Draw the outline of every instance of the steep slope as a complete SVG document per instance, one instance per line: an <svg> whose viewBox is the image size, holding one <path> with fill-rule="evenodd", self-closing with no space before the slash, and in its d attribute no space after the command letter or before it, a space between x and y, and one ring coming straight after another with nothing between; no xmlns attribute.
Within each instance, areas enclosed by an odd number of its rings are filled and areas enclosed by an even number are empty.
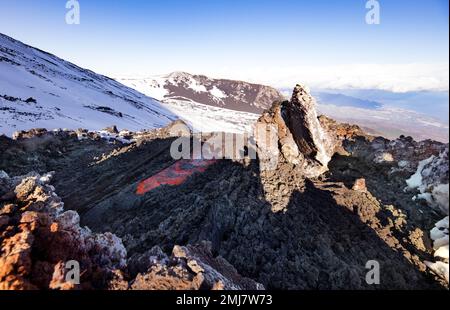
<svg viewBox="0 0 450 310"><path fill-rule="evenodd" d="M170 74L140 79L120 78L119 81L147 95L163 101L168 102L179 100L195 102L211 106L233 110L260 114L264 110L270 107L274 101L283 99L282 93L272 87L240 81L221 79L215 79L200 75L194 75L183 72L174 72Z"/></svg>
<svg viewBox="0 0 450 310"><path fill-rule="evenodd" d="M174 114L165 108L157 101L119 83L109 78L79 67L48 53L24 44L0 33L0 133L11 135L14 131L39 127L50 129L59 128L85 128L96 130L113 125L131 130L160 127L177 118Z"/></svg>

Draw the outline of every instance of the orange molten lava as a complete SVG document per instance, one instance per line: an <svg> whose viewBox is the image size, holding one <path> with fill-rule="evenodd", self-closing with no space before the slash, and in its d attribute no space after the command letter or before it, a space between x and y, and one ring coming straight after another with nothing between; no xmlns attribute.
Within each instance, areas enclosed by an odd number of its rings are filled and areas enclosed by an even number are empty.
<svg viewBox="0 0 450 310"><path fill-rule="evenodd" d="M209 166L216 162L216 160L180 160L176 162L176 163L153 176L139 183L137 189L136 194L143 195L148 192L162 185L179 185L185 182L187 178L197 172L203 173L207 168Z"/></svg>

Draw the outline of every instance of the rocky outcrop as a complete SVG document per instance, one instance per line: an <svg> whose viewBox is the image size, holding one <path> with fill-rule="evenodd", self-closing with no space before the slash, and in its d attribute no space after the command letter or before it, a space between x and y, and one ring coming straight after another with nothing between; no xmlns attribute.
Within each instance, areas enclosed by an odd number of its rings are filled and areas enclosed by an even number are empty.
<svg viewBox="0 0 450 310"><path fill-rule="evenodd" d="M54 193L54 188L48 184L52 174L41 176L35 173L31 173L27 176L10 178L4 173L1 177L2 188L8 192L0 198L0 245L0 289L82 289L103 288L113 275L114 271L126 267L126 251L120 239L111 233L99 234L94 234L87 228L83 228L79 226L80 217L75 211L64 211L64 205L60 198ZM72 261L78 262L83 274L81 283L70 282L66 276L66 264Z"/></svg>
<svg viewBox="0 0 450 310"><path fill-rule="evenodd" d="M400 136L398 139L390 140L383 137L376 137L365 135L358 135L353 139L348 139L344 141L343 146L350 156L361 158L370 163L399 163L398 168L411 172L415 172L419 162L430 157L439 155L449 145L430 140L416 141L411 137Z"/></svg>
<svg viewBox="0 0 450 310"><path fill-rule="evenodd" d="M198 245L175 246L170 257L163 253L163 251L157 246L142 254L132 256L129 261L129 266L130 272L133 276L137 274L131 284L131 288L141 290L155 289L184 290L188 289L229 290L259 290L264 289L264 286L250 279L240 276L232 265L227 262L224 258L220 257L213 258L211 251L211 244L206 241Z"/></svg>
<svg viewBox="0 0 450 310"><path fill-rule="evenodd" d="M348 154L342 146L344 141L353 141L358 138L374 139L362 130L359 126L351 124L344 123L340 123L324 115L319 115L319 121L322 127L328 134L330 138L336 142L335 147L335 152L344 154Z"/></svg>
<svg viewBox="0 0 450 310"><path fill-rule="evenodd" d="M367 136L358 136L354 139L344 141L343 148L353 158L348 160L351 168L343 172L348 176L353 175L355 170L364 171L364 176L367 180L369 190L389 203L395 203L407 212L410 219L415 222L420 223L424 231L431 231L424 234L428 240L427 245L427 251L433 252L435 262L431 262L428 257L424 260L425 264L448 285L449 266L448 261L448 229L449 183L448 145L431 140L417 141L410 137L401 136L394 140L389 140L382 137L373 137ZM337 169L333 167L331 171L338 174L333 176L342 180L342 166ZM363 163L363 167L359 167Z"/></svg>
<svg viewBox="0 0 450 310"><path fill-rule="evenodd" d="M263 160L273 161L274 158L294 165L307 177L316 177L327 171L327 165L335 152L338 141L323 129L319 121L315 107L315 100L310 94L308 89L300 85L297 85L290 101L280 102L275 102L271 108L263 113L257 123L257 130L264 131L268 128L275 128L277 131L276 143L271 143L268 149L263 139L267 138L259 133L256 134L259 151L262 155ZM272 170L277 167L271 165Z"/></svg>
<svg viewBox="0 0 450 310"><path fill-rule="evenodd" d="M308 89L300 85L297 85L294 90L291 100L286 106L286 118L288 126L298 147L300 152L305 155L306 158L318 161L322 166L326 167L334 152L334 146L332 143L331 139L323 129L319 122L315 106L315 100L310 94Z"/></svg>
<svg viewBox="0 0 450 310"><path fill-rule="evenodd" d="M0 172L0 290L56 289L60 290L83 289L151 289L155 290L170 289L264 289L264 287L252 280L240 276L234 268L222 257L213 257L207 243L196 246L175 247L172 256L168 257L158 246L143 254L133 256L127 261L127 252L120 238L110 233L95 234L87 227L80 227L80 217L76 211L64 211L64 204L56 194L53 186L49 185L52 174L42 176L36 173L31 173L25 176L10 178L4 171ZM79 266L80 282L68 276L74 261Z"/></svg>
<svg viewBox="0 0 450 310"><path fill-rule="evenodd" d="M361 178L356 180L352 188L353 190L363 192L367 192L366 182L364 178Z"/></svg>

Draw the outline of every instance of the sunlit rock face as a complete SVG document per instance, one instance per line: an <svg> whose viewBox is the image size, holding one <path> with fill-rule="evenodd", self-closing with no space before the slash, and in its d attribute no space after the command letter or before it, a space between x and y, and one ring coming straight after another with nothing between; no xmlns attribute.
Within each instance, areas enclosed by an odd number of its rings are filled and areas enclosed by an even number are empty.
<svg viewBox="0 0 450 310"><path fill-rule="evenodd" d="M327 171L327 166L336 149L337 140L331 137L323 128L317 116L315 99L310 95L308 88L298 85L294 89L291 101L279 102L275 102L269 110L265 111L258 121L257 125L276 128L278 134L276 146L277 146L277 152L272 152L272 156L280 156L278 164L285 162L291 164L295 165L297 169L301 170L305 177L316 177ZM260 146L265 144L259 143L261 153L271 148ZM270 166L275 169L274 165ZM262 142L260 138L258 142ZM264 154L266 158L268 154Z"/></svg>
<svg viewBox="0 0 450 310"><path fill-rule="evenodd" d="M305 86L297 85L294 90L291 100L286 106L286 119L288 126L292 133L300 151L307 158L316 160L325 167L326 167L334 152L334 146L331 139L323 129L318 119L315 99L310 95L309 91Z"/></svg>
<svg viewBox="0 0 450 310"><path fill-rule="evenodd" d="M255 134L259 161L259 166L266 199L271 202L273 212L286 211L292 194L291 190L295 188L307 178L315 178L320 176L328 170L328 164L335 152L342 148L342 139L337 135L331 122L321 122L317 115L315 101L305 86L297 85L294 90L290 101L274 102L271 108L265 111L257 122ZM292 188L285 185L291 184Z"/></svg>

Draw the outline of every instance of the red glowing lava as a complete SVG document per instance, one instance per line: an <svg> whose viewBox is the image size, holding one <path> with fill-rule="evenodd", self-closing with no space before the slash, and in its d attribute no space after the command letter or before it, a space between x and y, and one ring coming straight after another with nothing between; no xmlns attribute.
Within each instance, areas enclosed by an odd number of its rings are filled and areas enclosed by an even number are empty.
<svg viewBox="0 0 450 310"><path fill-rule="evenodd" d="M179 185L185 182L187 178L197 172L201 173L205 171L209 166L216 162L216 160L201 160L180 160L171 166L165 169L153 176L145 180L141 181L138 185L136 193L138 195L143 195L148 192L163 185Z"/></svg>

